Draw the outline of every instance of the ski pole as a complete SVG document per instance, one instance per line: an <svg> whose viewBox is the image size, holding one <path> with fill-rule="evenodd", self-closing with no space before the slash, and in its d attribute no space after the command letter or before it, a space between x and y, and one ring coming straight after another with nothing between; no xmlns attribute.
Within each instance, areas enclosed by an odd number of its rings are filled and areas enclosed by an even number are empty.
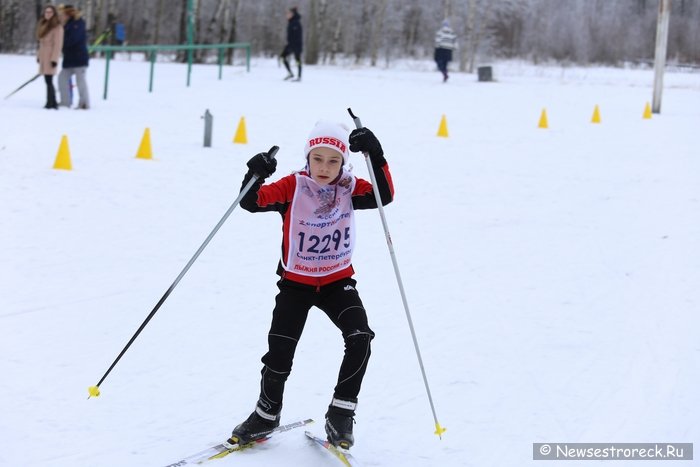
<svg viewBox="0 0 700 467"><path fill-rule="evenodd" d="M429 385L420 351L407 300L390 234L376 179L369 155L366 151L364 154L372 185L384 231L392 262L399 288L405 312L421 372L434 419L436 429L434 433L440 437L447 430L441 426L437 417ZM356 128L362 128L362 124L359 117L355 116L350 108L347 109L355 124Z"/></svg>
<svg viewBox="0 0 700 467"><path fill-rule="evenodd" d="M230 215L250 189L259 178L258 174L253 176L251 179L240 192L238 196L226 212L183 269L140 326L99 381L97 384L88 388L89 395L88 399L93 396L97 398L100 394L99 387L146 326L196 260L200 255ZM279 148L278 146L273 146L267 153L267 157L274 158Z"/></svg>
<svg viewBox="0 0 700 467"><path fill-rule="evenodd" d="M37 74L32 77L32 78L25 82L9 94L4 97L5 101L7 99L18 92L29 84L31 83L41 76L41 74L37 73Z"/></svg>

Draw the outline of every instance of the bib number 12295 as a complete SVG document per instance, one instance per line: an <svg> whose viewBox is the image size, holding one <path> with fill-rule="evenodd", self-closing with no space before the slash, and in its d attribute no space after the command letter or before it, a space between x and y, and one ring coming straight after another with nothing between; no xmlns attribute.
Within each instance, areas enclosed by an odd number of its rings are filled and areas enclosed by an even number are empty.
<svg viewBox="0 0 700 467"><path fill-rule="evenodd" d="M306 232L298 232L299 240L299 251L302 252L317 253L322 254L331 251L331 246L335 252L340 248L341 240L344 248L350 248L350 227L346 227L343 232L337 229L331 234L325 235L322 237L315 235L311 235L306 238ZM308 249L304 250L307 245Z"/></svg>

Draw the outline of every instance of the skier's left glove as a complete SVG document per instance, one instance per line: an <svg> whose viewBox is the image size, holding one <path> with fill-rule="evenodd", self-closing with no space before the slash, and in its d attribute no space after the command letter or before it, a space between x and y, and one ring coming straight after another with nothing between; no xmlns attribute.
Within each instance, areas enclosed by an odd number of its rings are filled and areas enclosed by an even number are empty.
<svg viewBox="0 0 700 467"><path fill-rule="evenodd" d="M260 178L265 179L275 172L277 164L277 160L265 152L257 154L247 162L247 167Z"/></svg>
<svg viewBox="0 0 700 467"><path fill-rule="evenodd" d="M386 161L383 156L383 151L379 141L372 131L364 127L352 131L349 136L349 148L351 152L364 152L368 153L374 167L381 167Z"/></svg>

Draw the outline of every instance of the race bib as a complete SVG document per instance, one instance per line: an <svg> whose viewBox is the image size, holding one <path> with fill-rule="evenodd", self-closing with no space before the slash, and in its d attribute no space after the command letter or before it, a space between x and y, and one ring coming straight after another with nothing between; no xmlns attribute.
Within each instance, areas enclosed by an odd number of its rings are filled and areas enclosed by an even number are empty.
<svg viewBox="0 0 700 467"><path fill-rule="evenodd" d="M355 238L354 223L354 211L352 205L352 195L355 185L355 178L344 170L341 178L336 185L319 185L311 177L296 174L296 188L292 202L288 243L289 247L286 260L283 265L286 270L298 274L314 277L322 277L350 267Z"/></svg>

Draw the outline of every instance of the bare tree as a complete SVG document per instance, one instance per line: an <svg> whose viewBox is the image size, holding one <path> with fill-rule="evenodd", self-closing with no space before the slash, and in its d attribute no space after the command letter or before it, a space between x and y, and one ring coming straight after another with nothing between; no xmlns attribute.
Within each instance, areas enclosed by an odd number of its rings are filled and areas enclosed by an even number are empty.
<svg viewBox="0 0 700 467"><path fill-rule="evenodd" d="M94 27L93 8L94 0L86 0L84 4L83 15L84 20L86 24L86 30L89 32L94 32Z"/></svg>
<svg viewBox="0 0 700 467"><path fill-rule="evenodd" d="M163 10L164 0L156 0L155 17L154 22L153 20L154 25L153 32L151 38L151 42L154 44L158 44L160 40L160 30L162 22L163 14Z"/></svg>
<svg viewBox="0 0 700 467"><path fill-rule="evenodd" d="M387 0L378 0L378 5L374 4L374 11L369 42L370 42L370 62L371 66L376 66L378 55L380 38L380 34L382 30L387 6Z"/></svg>
<svg viewBox="0 0 700 467"><path fill-rule="evenodd" d="M95 0L95 6L93 14L92 21L93 28L91 32L95 36L101 33L105 29L103 26L102 19L104 0Z"/></svg>
<svg viewBox="0 0 700 467"><path fill-rule="evenodd" d="M230 27L228 35L228 43L235 43L237 40L237 36L238 30L237 26L240 13L241 1L239 0L233 0L233 6L230 19ZM228 49L227 54L227 63L232 64L233 62L233 49ZM229 20L226 20L226 23L229 24Z"/></svg>
<svg viewBox="0 0 700 467"><path fill-rule="evenodd" d="M320 56L320 48L324 38L327 9L328 5L326 0L310 0L310 5L306 33L304 60L305 64L317 64Z"/></svg>
<svg viewBox="0 0 700 467"><path fill-rule="evenodd" d="M333 33L331 41L330 56L330 63L335 65L336 55L338 54L340 46L341 34L343 24L342 20L340 16L338 16L336 22Z"/></svg>
<svg viewBox="0 0 700 467"><path fill-rule="evenodd" d="M413 1L413 5L410 6L404 16L404 22L405 26L404 33L404 48L403 53L410 57L415 57L419 54L416 48L419 42L419 34L421 23L421 19L423 10ZM432 45L429 49L432 50ZM432 31L430 35L432 37Z"/></svg>
<svg viewBox="0 0 700 467"><path fill-rule="evenodd" d="M299 7L305 32L305 62L310 63L336 63L339 57L376 66L379 58L410 57L431 60L434 35L442 19L449 18L460 39L459 70L470 71L486 57L521 57L538 63L544 60L583 63L621 63L625 61L650 61L653 55L657 0L401 0L197 0L196 4L197 43L249 41L255 55L276 56L284 42L284 10L295 4ZM131 44L186 43L188 0L80 0L86 25L94 40L117 18L126 26ZM31 52L37 47L32 28L47 0L0 0L0 49L4 52ZM700 0L675 0L672 7L669 29L668 54L669 61L700 64ZM229 64L233 53L228 52Z"/></svg>

